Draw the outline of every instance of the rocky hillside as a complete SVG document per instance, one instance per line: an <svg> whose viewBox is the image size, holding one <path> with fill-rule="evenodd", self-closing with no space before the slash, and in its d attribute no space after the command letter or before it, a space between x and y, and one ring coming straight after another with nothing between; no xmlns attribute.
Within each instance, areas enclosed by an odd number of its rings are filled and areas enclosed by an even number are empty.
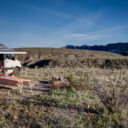
<svg viewBox="0 0 128 128"><path fill-rule="evenodd" d="M126 43L125 43L119 42L121 43L116 43L105 45L96 45L92 46L86 45L79 46L69 45L65 46L65 48L72 49L77 49L90 50L105 51L116 53L127 56L128 54L128 42Z"/></svg>
<svg viewBox="0 0 128 128"><path fill-rule="evenodd" d="M17 55L17 58L24 63L23 64L23 65L31 68L38 67L52 66L52 67L56 66L63 67L82 67L86 66L90 67L109 68L115 68L119 69L123 67L127 67L128 69L128 57L122 56L121 55L109 52L97 51L79 50L75 49L73 50L69 49L57 48L19 48L15 50L21 51L25 51L28 53L25 55Z"/></svg>

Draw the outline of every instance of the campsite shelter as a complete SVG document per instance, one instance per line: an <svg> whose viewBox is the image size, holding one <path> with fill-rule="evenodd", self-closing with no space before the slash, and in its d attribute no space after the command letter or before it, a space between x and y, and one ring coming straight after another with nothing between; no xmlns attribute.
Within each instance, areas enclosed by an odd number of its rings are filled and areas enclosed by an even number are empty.
<svg viewBox="0 0 128 128"><path fill-rule="evenodd" d="M3 67L3 73L5 69L4 66L5 68L4 56L6 55L13 54L11 55L16 54L26 54L26 52L20 52L13 49L11 49L7 47L3 44L0 44L0 61Z"/></svg>

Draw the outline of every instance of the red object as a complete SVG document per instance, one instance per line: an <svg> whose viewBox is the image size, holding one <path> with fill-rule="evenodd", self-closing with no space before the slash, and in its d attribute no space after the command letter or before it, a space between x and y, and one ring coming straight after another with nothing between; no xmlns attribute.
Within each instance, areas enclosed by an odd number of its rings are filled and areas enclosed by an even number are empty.
<svg viewBox="0 0 128 128"><path fill-rule="evenodd" d="M23 85L29 85L30 84L30 80L23 79L9 76L7 77L0 77L0 84L14 86L18 86L18 84L22 84L23 82Z"/></svg>
<svg viewBox="0 0 128 128"><path fill-rule="evenodd" d="M1 66L0 64L0 71L3 67L2 64Z"/></svg>
<svg viewBox="0 0 128 128"><path fill-rule="evenodd" d="M0 73L0 76L4 76L4 73Z"/></svg>

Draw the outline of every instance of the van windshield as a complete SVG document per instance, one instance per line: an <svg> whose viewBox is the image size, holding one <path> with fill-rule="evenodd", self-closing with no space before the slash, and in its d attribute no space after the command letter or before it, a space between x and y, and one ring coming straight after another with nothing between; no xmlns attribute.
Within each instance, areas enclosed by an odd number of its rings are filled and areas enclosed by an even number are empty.
<svg viewBox="0 0 128 128"><path fill-rule="evenodd" d="M6 58L12 60L16 59L15 58L12 54L6 54Z"/></svg>

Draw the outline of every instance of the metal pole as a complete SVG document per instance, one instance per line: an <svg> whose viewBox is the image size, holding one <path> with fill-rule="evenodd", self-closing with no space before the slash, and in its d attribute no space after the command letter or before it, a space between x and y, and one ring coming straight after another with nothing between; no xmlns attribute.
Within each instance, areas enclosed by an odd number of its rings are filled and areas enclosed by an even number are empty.
<svg viewBox="0 0 128 128"><path fill-rule="evenodd" d="M5 72L5 60L4 62L5 58L5 55L3 53L3 75Z"/></svg>

